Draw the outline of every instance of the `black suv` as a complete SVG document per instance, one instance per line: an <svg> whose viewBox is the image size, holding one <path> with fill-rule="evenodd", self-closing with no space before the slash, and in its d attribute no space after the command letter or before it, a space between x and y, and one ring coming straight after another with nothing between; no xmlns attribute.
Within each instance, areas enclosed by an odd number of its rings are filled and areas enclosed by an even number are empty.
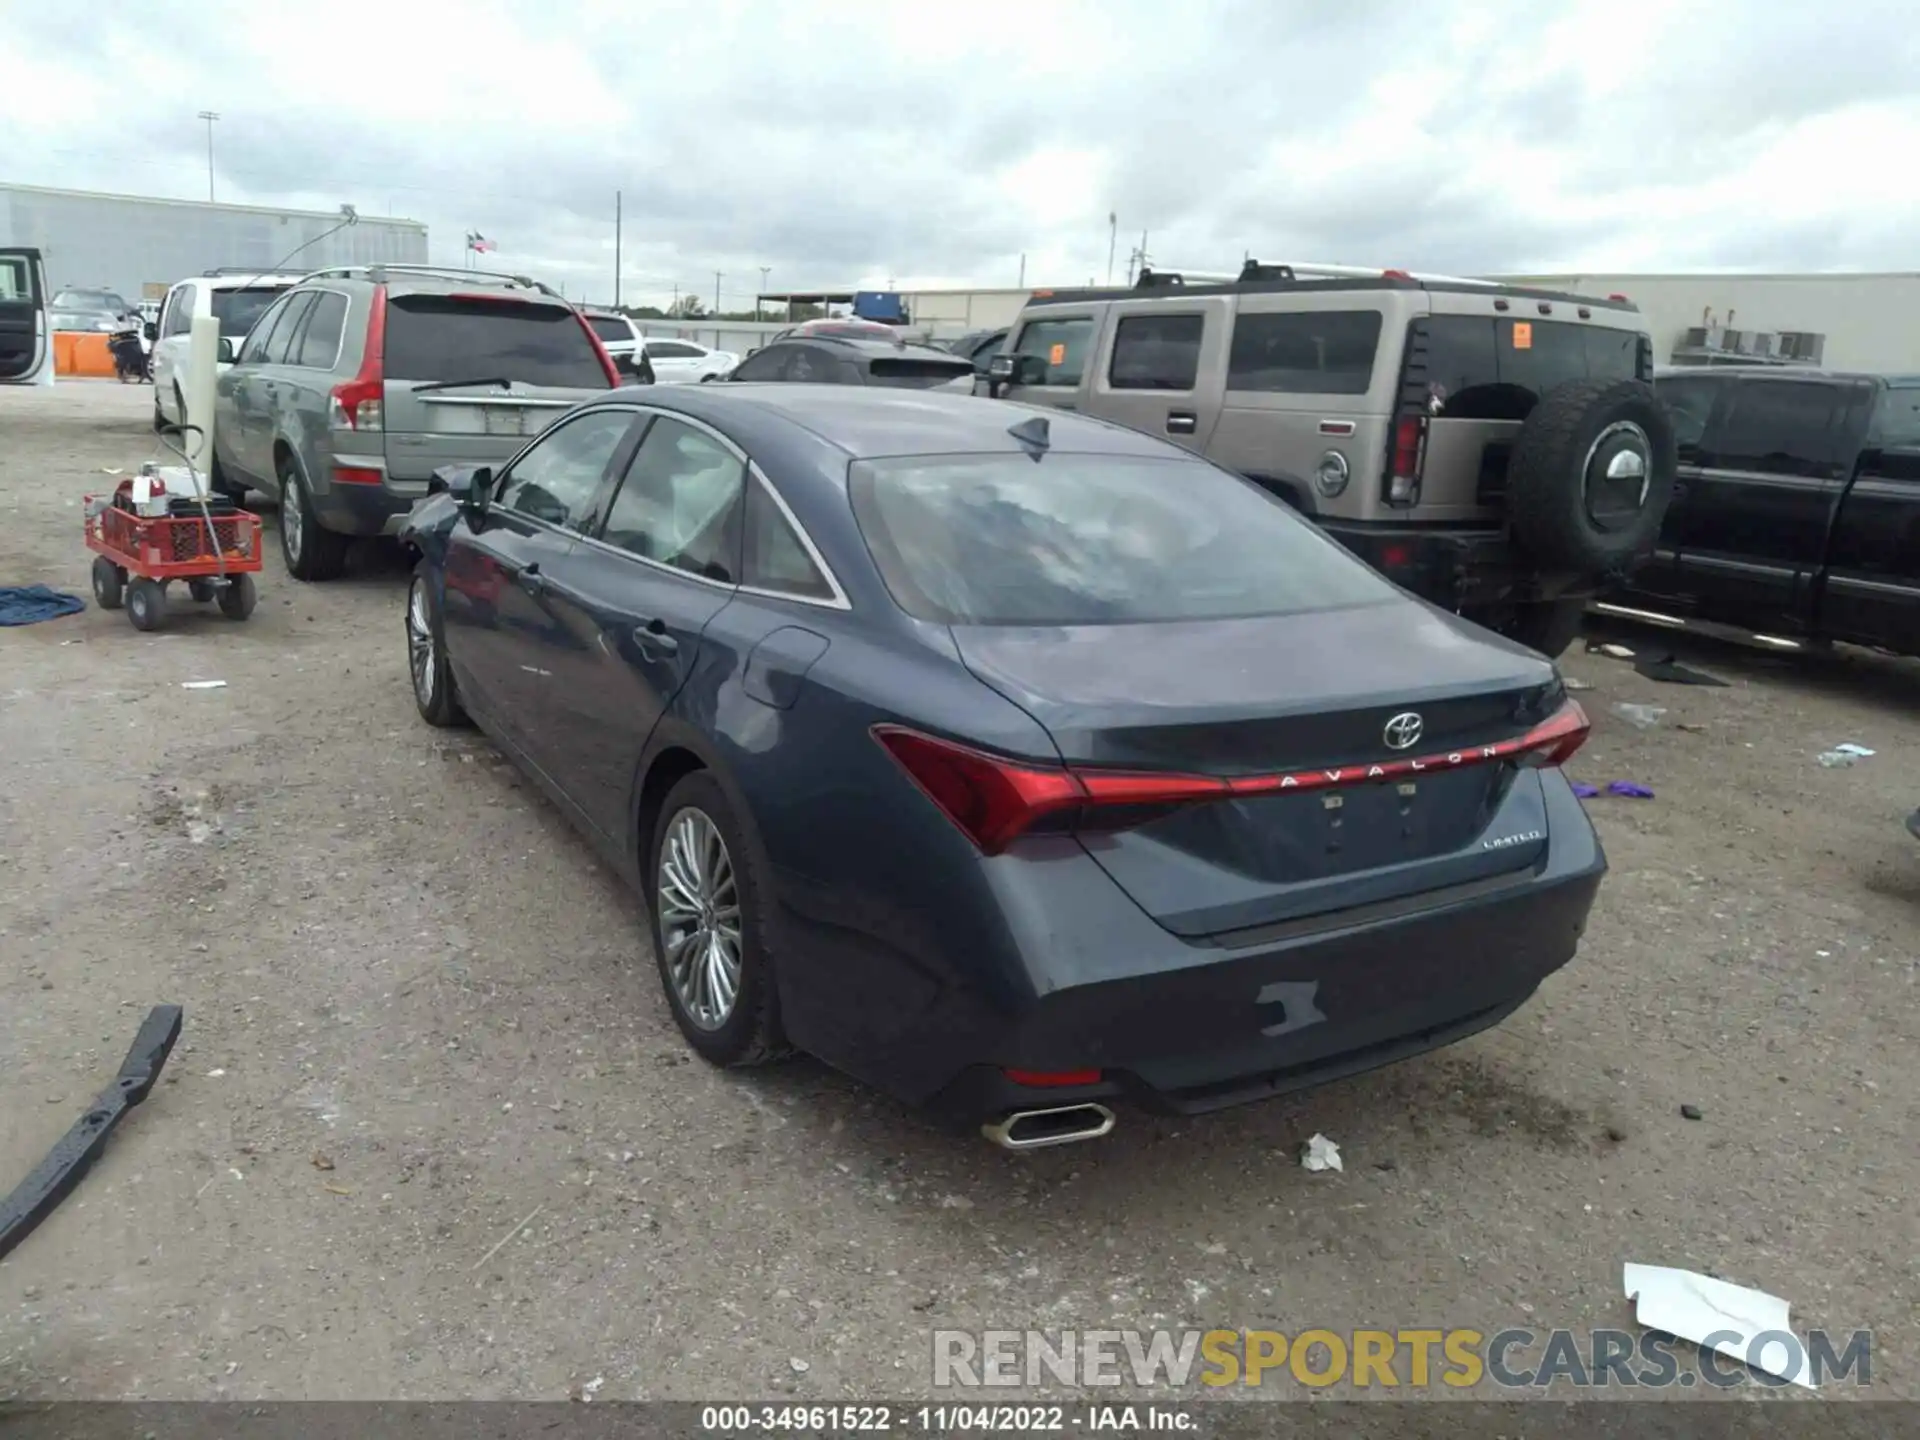
<svg viewBox="0 0 1920 1440"><path fill-rule="evenodd" d="M1665 370L1656 375L1656 389L1673 418L1678 450L1678 479L1653 557L1614 598L1669 613L1815 641L1840 640L1920 655L1920 377L1716 366Z"/></svg>

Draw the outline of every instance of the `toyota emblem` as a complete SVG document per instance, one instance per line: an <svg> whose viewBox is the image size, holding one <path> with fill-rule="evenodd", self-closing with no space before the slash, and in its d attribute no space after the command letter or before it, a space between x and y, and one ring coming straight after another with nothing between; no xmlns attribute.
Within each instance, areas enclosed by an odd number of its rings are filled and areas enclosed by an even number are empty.
<svg viewBox="0 0 1920 1440"><path fill-rule="evenodd" d="M1402 712L1389 719L1384 726L1384 739L1388 748L1397 751L1403 751L1410 748L1420 740L1423 729L1422 717L1416 712Z"/></svg>

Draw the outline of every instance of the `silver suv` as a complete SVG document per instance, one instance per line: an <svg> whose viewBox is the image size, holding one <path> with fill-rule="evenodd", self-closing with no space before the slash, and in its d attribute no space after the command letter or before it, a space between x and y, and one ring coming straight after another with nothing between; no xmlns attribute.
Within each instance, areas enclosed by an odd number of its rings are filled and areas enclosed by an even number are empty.
<svg viewBox="0 0 1920 1440"><path fill-rule="evenodd" d="M1672 489L1676 464L1671 422L1651 388L1652 343L1637 309L1624 297L1592 298L1400 272L1248 263L1238 277L1213 280L1147 271L1133 288L1035 292L988 371L991 395L1077 410L1171 439L1239 473L1292 504L1402 587L1554 656L1574 639L1588 598L1631 572L1653 549Z"/></svg>
<svg viewBox="0 0 1920 1440"><path fill-rule="evenodd" d="M442 465L503 463L565 410L620 383L615 367L583 316L558 293L528 278L448 268L383 265L315 271L264 311L217 382L211 483L236 500L252 488L281 500L281 544L289 572L301 580L324 580L339 574L351 536L392 534Z"/></svg>

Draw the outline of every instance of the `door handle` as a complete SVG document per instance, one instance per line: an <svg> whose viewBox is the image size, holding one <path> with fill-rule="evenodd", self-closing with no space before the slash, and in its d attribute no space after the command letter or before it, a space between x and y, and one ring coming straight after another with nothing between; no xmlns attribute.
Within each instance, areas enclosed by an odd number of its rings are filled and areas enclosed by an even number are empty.
<svg viewBox="0 0 1920 1440"><path fill-rule="evenodd" d="M643 655L650 659L669 657L677 654L679 647L678 639L667 632L665 622L657 617L633 628L632 635L635 643Z"/></svg>
<svg viewBox="0 0 1920 1440"><path fill-rule="evenodd" d="M1165 426L1166 433L1178 435L1191 435L1197 432L1197 416L1189 412L1169 412Z"/></svg>
<svg viewBox="0 0 1920 1440"><path fill-rule="evenodd" d="M537 562L532 562L513 572L515 580L526 593L532 596L538 596L544 593L547 584Z"/></svg>

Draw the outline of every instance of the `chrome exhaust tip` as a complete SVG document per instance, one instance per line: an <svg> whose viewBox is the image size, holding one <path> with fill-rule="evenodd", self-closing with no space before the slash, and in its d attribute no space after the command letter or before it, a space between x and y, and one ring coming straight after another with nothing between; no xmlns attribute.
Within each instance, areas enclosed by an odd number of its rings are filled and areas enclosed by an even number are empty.
<svg viewBox="0 0 1920 1440"><path fill-rule="evenodd" d="M997 1145L1008 1150L1023 1151L1098 1139L1106 1135L1114 1128L1116 1117L1108 1107L1096 1103L1084 1102L1065 1106L1016 1111L982 1126L983 1135Z"/></svg>

